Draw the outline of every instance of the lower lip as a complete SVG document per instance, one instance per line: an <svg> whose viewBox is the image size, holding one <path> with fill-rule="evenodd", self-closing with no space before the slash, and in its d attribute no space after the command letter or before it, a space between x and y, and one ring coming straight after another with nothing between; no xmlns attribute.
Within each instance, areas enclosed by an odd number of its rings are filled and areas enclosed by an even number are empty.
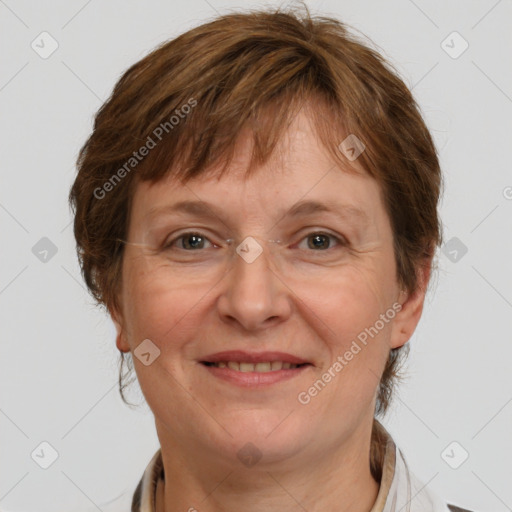
<svg viewBox="0 0 512 512"><path fill-rule="evenodd" d="M231 369L227 367L221 368L214 366L210 366L200 363L202 367L209 371L211 375L218 378L236 385L244 387L261 387L270 385L291 379L301 374L306 370L312 366L310 364L291 369L285 369L266 372L242 372Z"/></svg>

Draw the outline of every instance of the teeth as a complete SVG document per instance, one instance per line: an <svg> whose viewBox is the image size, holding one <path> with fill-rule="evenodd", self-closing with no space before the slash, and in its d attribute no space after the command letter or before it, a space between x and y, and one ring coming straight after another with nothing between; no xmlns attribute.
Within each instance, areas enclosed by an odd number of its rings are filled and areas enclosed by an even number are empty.
<svg viewBox="0 0 512 512"><path fill-rule="evenodd" d="M260 362L255 365L255 371L258 372L267 372L271 371L271 363L269 362Z"/></svg>
<svg viewBox="0 0 512 512"><path fill-rule="evenodd" d="M242 372L250 372L255 370L255 365L250 363L245 363L241 362L243 363L239 363L239 371Z"/></svg>
<svg viewBox="0 0 512 512"><path fill-rule="evenodd" d="M212 363L212 366L220 368L228 368L236 371L245 372L256 372L263 373L285 369L296 369L299 365L286 362L277 361L253 363L247 362L223 361L221 362Z"/></svg>

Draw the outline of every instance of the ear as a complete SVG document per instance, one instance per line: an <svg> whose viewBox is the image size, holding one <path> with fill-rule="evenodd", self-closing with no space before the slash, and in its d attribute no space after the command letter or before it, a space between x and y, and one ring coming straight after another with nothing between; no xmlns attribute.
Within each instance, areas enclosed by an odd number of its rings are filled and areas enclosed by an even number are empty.
<svg viewBox="0 0 512 512"><path fill-rule="evenodd" d="M418 324L422 314L425 297L431 273L432 257L430 257L423 262L418 270L418 282L416 291L411 294L405 291L401 291L398 301L402 306L394 320L390 342L390 348L398 348L404 345L410 339Z"/></svg>
<svg viewBox="0 0 512 512"><path fill-rule="evenodd" d="M116 338L116 346L120 352L129 352L130 348L128 343L125 337L125 331L123 327L123 320L122 316L115 307L109 307L108 310L111 318L116 328L117 333Z"/></svg>

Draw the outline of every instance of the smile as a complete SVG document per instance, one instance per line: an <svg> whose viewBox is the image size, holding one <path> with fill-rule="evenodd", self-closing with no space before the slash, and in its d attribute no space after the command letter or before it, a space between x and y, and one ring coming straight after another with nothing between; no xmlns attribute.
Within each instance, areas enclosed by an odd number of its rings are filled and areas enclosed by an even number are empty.
<svg viewBox="0 0 512 512"><path fill-rule="evenodd" d="M203 361L199 366L203 368L216 380L231 384L239 387L257 389L263 388L295 378L314 366L309 363L300 364L280 361L263 361L255 363L240 361L227 361L207 362Z"/></svg>
<svg viewBox="0 0 512 512"><path fill-rule="evenodd" d="M280 361L273 361L253 363L249 362L225 361L220 361L218 362L206 362L202 364L218 368L228 368L235 371L242 372L253 372L264 373L282 370L288 370L297 368L305 364L296 364Z"/></svg>

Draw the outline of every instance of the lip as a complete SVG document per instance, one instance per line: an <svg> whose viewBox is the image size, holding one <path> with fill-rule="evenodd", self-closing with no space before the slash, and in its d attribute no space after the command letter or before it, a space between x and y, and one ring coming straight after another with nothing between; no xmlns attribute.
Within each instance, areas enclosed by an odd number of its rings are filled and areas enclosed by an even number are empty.
<svg viewBox="0 0 512 512"><path fill-rule="evenodd" d="M206 356L199 361L202 362L215 363L223 361L230 361L254 363L265 362L271 362L280 361L295 364L300 364L311 363L308 361L287 353L271 351L261 352L249 352L236 350L234 351L228 351L220 352ZM277 371L274 373L278 373L281 371Z"/></svg>
<svg viewBox="0 0 512 512"><path fill-rule="evenodd" d="M215 377L238 386L248 388L258 388L267 386L288 380L298 376L313 366L309 364L292 369L285 369L266 372L241 372L227 367L223 368L201 364L199 365Z"/></svg>
<svg viewBox="0 0 512 512"><path fill-rule="evenodd" d="M268 386L279 382L283 382L298 376L309 368L313 366L310 362L297 356L287 353L274 351L254 352L250 352L238 350L234 350L215 353L205 357L200 360L201 366L209 372L214 377L236 385L247 388L256 388ZM228 367L224 368L220 368L213 366L209 366L203 363L216 363L230 361L254 363L280 361L284 363L303 365L292 369L285 369L266 372L241 372Z"/></svg>

